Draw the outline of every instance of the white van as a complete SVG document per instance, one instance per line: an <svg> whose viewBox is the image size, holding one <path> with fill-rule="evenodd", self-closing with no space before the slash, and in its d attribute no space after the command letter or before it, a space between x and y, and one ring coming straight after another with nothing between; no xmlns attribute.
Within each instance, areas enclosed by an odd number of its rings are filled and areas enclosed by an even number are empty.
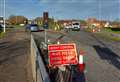
<svg viewBox="0 0 120 82"><path fill-rule="evenodd" d="M80 31L80 22L72 22L72 30L75 31Z"/></svg>

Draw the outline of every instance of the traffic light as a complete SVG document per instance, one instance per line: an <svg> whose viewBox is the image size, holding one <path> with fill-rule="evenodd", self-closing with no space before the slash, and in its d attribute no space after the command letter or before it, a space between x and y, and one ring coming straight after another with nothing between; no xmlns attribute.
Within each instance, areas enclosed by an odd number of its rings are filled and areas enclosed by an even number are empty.
<svg viewBox="0 0 120 82"><path fill-rule="evenodd" d="M43 27L44 29L48 29L48 21L49 17L48 16L48 12L43 12Z"/></svg>
<svg viewBox="0 0 120 82"><path fill-rule="evenodd" d="M48 23L44 23L43 26L44 29L48 29Z"/></svg>

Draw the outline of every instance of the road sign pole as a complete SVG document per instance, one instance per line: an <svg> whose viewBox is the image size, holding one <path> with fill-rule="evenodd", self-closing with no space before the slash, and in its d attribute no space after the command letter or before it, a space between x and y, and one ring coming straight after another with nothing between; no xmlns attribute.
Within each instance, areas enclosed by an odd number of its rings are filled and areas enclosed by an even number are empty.
<svg viewBox="0 0 120 82"><path fill-rule="evenodd" d="M45 43L47 43L47 29L45 29Z"/></svg>

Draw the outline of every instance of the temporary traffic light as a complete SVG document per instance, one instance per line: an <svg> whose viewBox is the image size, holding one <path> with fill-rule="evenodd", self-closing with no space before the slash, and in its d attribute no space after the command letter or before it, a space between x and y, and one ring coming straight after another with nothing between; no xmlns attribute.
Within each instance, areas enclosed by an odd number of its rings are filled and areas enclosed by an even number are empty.
<svg viewBox="0 0 120 82"><path fill-rule="evenodd" d="M48 23L44 23L43 26L44 29L48 29Z"/></svg>

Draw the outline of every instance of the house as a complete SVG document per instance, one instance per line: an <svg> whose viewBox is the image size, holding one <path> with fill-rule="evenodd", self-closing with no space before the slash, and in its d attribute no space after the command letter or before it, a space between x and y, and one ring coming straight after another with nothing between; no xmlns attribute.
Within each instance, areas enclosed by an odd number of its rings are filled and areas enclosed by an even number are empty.
<svg viewBox="0 0 120 82"><path fill-rule="evenodd" d="M112 23L107 21L104 25L105 28L110 27L112 27L111 24Z"/></svg>
<svg viewBox="0 0 120 82"><path fill-rule="evenodd" d="M88 18L87 21L88 26L93 26L97 28L104 28L107 22L107 21L102 20L98 20L94 18Z"/></svg>
<svg viewBox="0 0 120 82"><path fill-rule="evenodd" d="M111 22L111 28L120 28L120 22Z"/></svg>
<svg viewBox="0 0 120 82"><path fill-rule="evenodd" d="M37 17L33 20L34 24L42 25L43 21L43 17Z"/></svg>
<svg viewBox="0 0 120 82"><path fill-rule="evenodd" d="M72 20L58 20L57 23L63 26L67 26L72 24Z"/></svg>

